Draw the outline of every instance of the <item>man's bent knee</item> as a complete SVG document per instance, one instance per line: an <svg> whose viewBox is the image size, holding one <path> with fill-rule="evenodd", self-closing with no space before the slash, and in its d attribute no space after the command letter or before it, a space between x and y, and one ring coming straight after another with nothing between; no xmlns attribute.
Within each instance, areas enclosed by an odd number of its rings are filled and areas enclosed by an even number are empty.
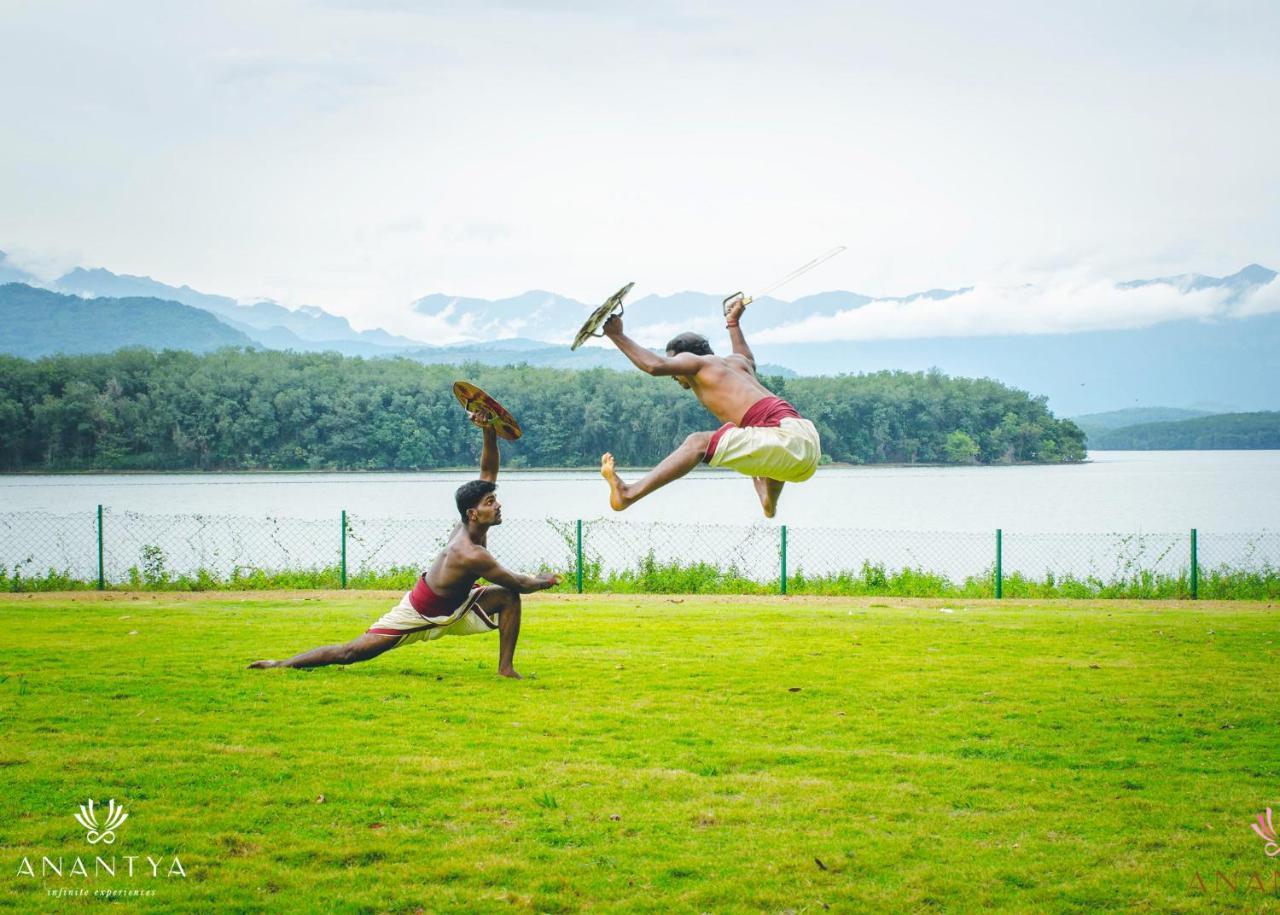
<svg viewBox="0 0 1280 915"><path fill-rule="evenodd" d="M492 596L486 594L482 604L483 608L491 614L499 614L503 612L518 613L521 607L521 594L496 585L492 591Z"/></svg>

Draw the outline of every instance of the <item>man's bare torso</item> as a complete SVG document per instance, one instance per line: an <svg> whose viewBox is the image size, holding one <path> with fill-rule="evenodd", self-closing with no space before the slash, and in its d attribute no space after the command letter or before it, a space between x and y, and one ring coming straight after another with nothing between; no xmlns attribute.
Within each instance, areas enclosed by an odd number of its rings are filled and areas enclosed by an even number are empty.
<svg viewBox="0 0 1280 915"><path fill-rule="evenodd" d="M698 399L706 408L723 422L739 424L749 408L761 399L772 395L756 378L750 362L744 357L737 355L723 357L713 356L702 356L703 364L695 376L684 377Z"/></svg>
<svg viewBox="0 0 1280 915"><path fill-rule="evenodd" d="M443 598L454 597L465 597L479 576L473 570L478 548L484 549L485 543L476 544L471 538L466 525L457 524L448 542L426 573L427 584L435 594Z"/></svg>

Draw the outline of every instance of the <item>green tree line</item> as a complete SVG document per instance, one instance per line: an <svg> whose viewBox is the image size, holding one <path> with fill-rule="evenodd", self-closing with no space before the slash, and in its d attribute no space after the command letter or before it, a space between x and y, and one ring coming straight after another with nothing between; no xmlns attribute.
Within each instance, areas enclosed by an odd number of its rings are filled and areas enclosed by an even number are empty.
<svg viewBox="0 0 1280 915"><path fill-rule="evenodd" d="M525 429L523 439L503 446L506 467L576 467L596 465L602 452L611 450L624 465L654 464L692 431L715 428L717 421L672 380L604 369L574 371L521 366L425 365L406 359L371 359L229 348L206 354L128 349L102 355L55 356L34 360L0 356L0 469L8 471L65 470L230 470L271 469L416 470L473 466L479 438L452 396L452 381L466 378L490 392L510 409ZM1053 418L1042 399L987 379L950 378L939 373L878 372L873 374L762 380L819 426L826 459L850 463L911 462L983 463L1076 461L1084 457L1083 434L1072 422Z"/></svg>

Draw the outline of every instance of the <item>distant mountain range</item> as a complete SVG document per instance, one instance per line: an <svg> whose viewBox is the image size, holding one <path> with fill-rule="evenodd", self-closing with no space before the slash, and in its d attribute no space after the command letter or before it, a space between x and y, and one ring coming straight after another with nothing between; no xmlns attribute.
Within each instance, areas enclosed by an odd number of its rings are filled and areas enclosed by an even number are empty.
<svg viewBox="0 0 1280 915"><path fill-rule="evenodd" d="M155 349L172 348L206 352L229 346L254 346L254 342L243 333L223 323L208 312L169 301L146 297L89 300L16 283L0 286L0 351L32 359L60 353L69 355L112 351L127 346L141 346Z"/></svg>
<svg viewBox="0 0 1280 915"><path fill-rule="evenodd" d="M1102 433L1143 424L1172 422L1212 415L1210 411L1160 407L1139 407L1068 417L1090 437L1096 437Z"/></svg>
<svg viewBox="0 0 1280 915"><path fill-rule="evenodd" d="M100 269L76 269L45 285L63 297L19 318L13 308L35 308L36 300L20 290L1 293L14 320L0 328L0 351L18 354L99 351L129 344L189 349L206 348L225 335L175 309L172 321L160 321L166 305L212 315L239 345L311 351L331 351L368 357L398 355L429 363L519 363L562 368L627 368L630 364L612 348L587 347L571 353L565 344L594 305L539 289L496 301L434 294L415 300L410 308L484 342L443 345L443 341L414 340L380 330L356 331L346 319L312 306L290 309L268 299L244 304L231 298ZM1048 398L1055 412L1069 415L1157 404L1212 412L1279 409L1280 312L1219 320L1176 320L1138 329L1059 333L753 345L763 373L833 374L891 369L922 370L936 367L951 375L992 377ZM719 319L721 295L689 291L667 296L647 295L627 304L628 327L645 326L651 338L692 328L706 333L719 351L727 345ZM830 291L787 302L767 297L754 301L750 313L752 334L806 317L846 312L876 302L944 301L971 291L935 289L900 297L874 297L846 291ZM1162 285L1186 292L1225 288L1228 303L1275 280L1276 272L1255 264L1223 278L1194 274L1128 281L1121 288ZM0 284L42 285L0 253ZM101 304L84 306L66 301L67 294Z"/></svg>
<svg viewBox="0 0 1280 915"><path fill-rule="evenodd" d="M1093 450L1243 450L1280 449L1280 411L1257 412L1199 416L1171 421L1141 423L1096 432L1088 436L1088 447Z"/></svg>

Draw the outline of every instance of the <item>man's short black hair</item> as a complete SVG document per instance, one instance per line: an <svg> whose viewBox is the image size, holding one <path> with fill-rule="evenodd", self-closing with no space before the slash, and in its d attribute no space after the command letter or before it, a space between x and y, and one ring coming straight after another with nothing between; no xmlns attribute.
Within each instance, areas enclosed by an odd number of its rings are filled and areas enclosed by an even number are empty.
<svg viewBox="0 0 1280 915"><path fill-rule="evenodd" d="M707 339L701 335L691 332L685 332L673 338L666 346L667 352L677 354L687 352L704 356L713 354Z"/></svg>
<svg viewBox="0 0 1280 915"><path fill-rule="evenodd" d="M495 491L497 483L490 481L476 479L468 482L457 489L455 495L455 499L458 510L464 523L468 521L467 512L478 505L486 495Z"/></svg>

